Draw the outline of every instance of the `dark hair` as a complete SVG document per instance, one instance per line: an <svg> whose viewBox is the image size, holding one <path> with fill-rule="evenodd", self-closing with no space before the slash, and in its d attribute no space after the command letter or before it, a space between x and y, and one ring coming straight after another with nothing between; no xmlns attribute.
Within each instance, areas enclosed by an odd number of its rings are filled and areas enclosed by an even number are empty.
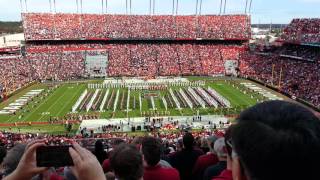
<svg viewBox="0 0 320 180"><path fill-rule="evenodd" d="M160 160L161 150L161 145L159 141L156 138L152 137L145 137L142 141L142 152L144 156L145 161L146 161L149 166L153 166L157 165Z"/></svg>
<svg viewBox="0 0 320 180"><path fill-rule="evenodd" d="M135 180L140 179L143 175L143 167L142 156L136 147L132 145L125 144L121 144L115 148L111 155L110 160L110 165L114 172L117 178L121 180Z"/></svg>
<svg viewBox="0 0 320 180"><path fill-rule="evenodd" d="M104 151L104 146L101 140L97 140L95 143L95 152L99 152Z"/></svg>
<svg viewBox="0 0 320 180"><path fill-rule="evenodd" d="M3 161L3 160L7 153L6 148L7 147L1 146L0 147L0 165Z"/></svg>
<svg viewBox="0 0 320 180"><path fill-rule="evenodd" d="M225 143L228 156L231 157L232 155L232 148L233 150L232 146L232 142L231 133L234 126L235 125L230 125L232 126L229 126L225 132L225 136L224 134L225 139Z"/></svg>
<svg viewBox="0 0 320 180"><path fill-rule="evenodd" d="M312 112L305 108L296 104L282 101L269 101L254 106L241 113L237 120L238 122L233 128L231 133L233 145L241 163L246 171L250 179L261 180L277 180L288 179L292 180L299 179L309 179L307 180L319 179L318 167L320 160L320 121Z"/></svg>
<svg viewBox="0 0 320 180"><path fill-rule="evenodd" d="M183 137L183 144L186 150L187 149L192 149L194 141L194 138L192 134L188 132L189 133L186 133Z"/></svg>
<svg viewBox="0 0 320 180"><path fill-rule="evenodd" d="M23 155L26 147L26 144L16 144L13 148L9 150L3 161L3 165L5 169L5 174L8 175L12 173L16 168L18 166L19 162Z"/></svg>
<svg viewBox="0 0 320 180"><path fill-rule="evenodd" d="M113 138L111 142L112 146L116 146L121 144L126 142L124 140L119 138L115 138L114 140Z"/></svg>

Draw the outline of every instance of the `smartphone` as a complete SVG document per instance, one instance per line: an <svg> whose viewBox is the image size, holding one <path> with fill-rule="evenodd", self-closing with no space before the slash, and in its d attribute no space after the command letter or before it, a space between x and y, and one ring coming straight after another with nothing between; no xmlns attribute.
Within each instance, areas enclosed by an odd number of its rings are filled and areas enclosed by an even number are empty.
<svg viewBox="0 0 320 180"><path fill-rule="evenodd" d="M69 152L69 148L73 146L70 145L68 146L44 146L37 148L36 153L37 166L40 167L56 167L73 166L74 164Z"/></svg>

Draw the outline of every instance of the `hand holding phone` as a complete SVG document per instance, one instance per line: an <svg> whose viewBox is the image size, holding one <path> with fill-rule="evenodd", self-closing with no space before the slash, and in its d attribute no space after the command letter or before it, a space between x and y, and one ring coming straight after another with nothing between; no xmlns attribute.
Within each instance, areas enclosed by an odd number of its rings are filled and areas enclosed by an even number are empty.
<svg viewBox="0 0 320 180"><path fill-rule="evenodd" d="M106 180L102 167L97 159L91 152L86 149L81 147L78 143L73 143L73 148L70 148L69 151L74 163L74 167L71 167L73 173L76 177L79 180Z"/></svg>
<svg viewBox="0 0 320 180"><path fill-rule="evenodd" d="M40 167L56 167L73 166L74 164L69 152L69 148L73 146L42 146L37 148L36 153L37 166Z"/></svg>
<svg viewBox="0 0 320 180"><path fill-rule="evenodd" d="M45 140L37 140L28 144L26 148L25 152L22 157L17 167L10 175L2 179L5 180L9 180L26 179L30 179L34 176L43 172L47 170L49 168L43 167L38 167L36 164L36 149L38 149L40 147L45 146L44 141Z"/></svg>

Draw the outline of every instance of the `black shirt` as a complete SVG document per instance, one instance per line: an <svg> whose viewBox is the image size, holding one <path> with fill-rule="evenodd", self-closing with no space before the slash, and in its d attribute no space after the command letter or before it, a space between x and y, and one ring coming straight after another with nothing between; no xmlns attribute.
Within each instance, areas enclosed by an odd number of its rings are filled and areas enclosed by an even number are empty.
<svg viewBox="0 0 320 180"><path fill-rule="evenodd" d="M209 166L205 171L204 175L203 180L210 180L214 177L220 175L221 172L225 169L226 169L227 165L227 162L225 161L219 161L218 163L212 166Z"/></svg>

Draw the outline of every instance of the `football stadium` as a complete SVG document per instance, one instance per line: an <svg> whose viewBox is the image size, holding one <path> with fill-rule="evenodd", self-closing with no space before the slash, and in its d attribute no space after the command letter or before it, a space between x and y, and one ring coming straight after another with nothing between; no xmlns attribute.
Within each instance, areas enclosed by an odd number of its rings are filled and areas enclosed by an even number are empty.
<svg viewBox="0 0 320 180"><path fill-rule="evenodd" d="M249 0L238 2L223 0L215 2L207 0L192 0L188 2L176 0L140 0L97 0L93 1L77 0L70 2L55 0L40 2L33 0L15 0L19 22L0 22L0 143L1 176L5 179L71 179L88 180L117 179L130 180L149 179L196 180L245 179L249 180L292 179L320 179L316 168L319 161L320 141L320 14L312 9L320 5L318 1L294 2L292 6L311 7L309 13L286 6L288 11L296 11L295 17L285 11L282 18L270 9L269 16L276 16L278 24L260 23L262 5ZM0 20L9 19L3 10ZM207 9L215 4L216 13ZM10 6L10 2L6 0L2 6ZM298 164L292 162L294 158Z"/></svg>

